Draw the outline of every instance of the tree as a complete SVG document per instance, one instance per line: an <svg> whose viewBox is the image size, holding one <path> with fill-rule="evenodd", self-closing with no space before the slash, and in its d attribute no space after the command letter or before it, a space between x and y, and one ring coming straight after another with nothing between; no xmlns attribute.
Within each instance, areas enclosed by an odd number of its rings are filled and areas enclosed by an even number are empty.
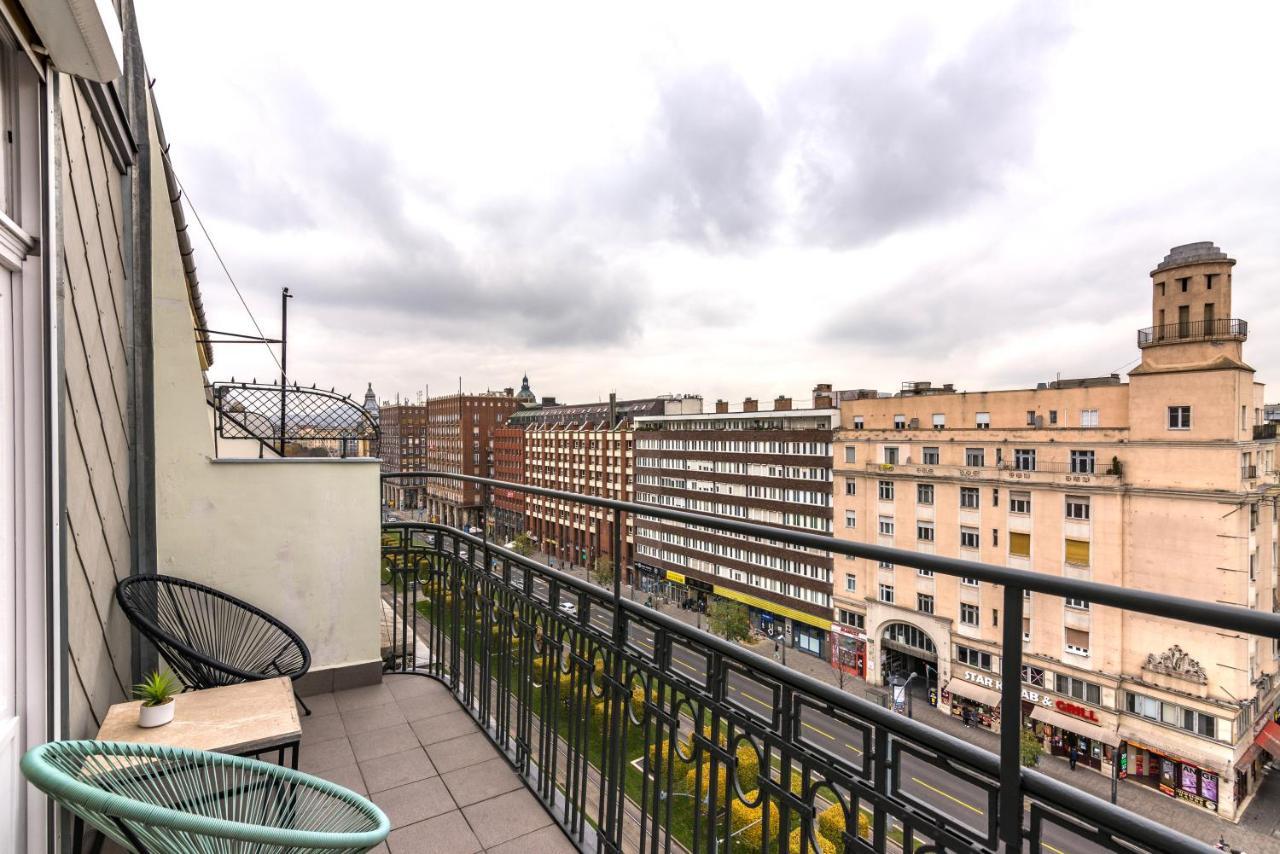
<svg viewBox="0 0 1280 854"><path fill-rule="evenodd" d="M515 552L525 557L532 555L535 549L533 542L528 533L523 532L515 537L512 548Z"/></svg>
<svg viewBox="0 0 1280 854"><path fill-rule="evenodd" d="M612 560L609 556L601 555L596 558L591 574L592 580L598 585L611 588L614 577L614 569Z"/></svg>
<svg viewBox="0 0 1280 854"><path fill-rule="evenodd" d="M750 637L751 629L748 612L746 606L729 600L715 599L707 608L708 626L712 632L731 642L746 640Z"/></svg>
<svg viewBox="0 0 1280 854"><path fill-rule="evenodd" d="M1021 764L1026 767L1032 767L1036 766L1043 751L1043 744L1041 738L1031 729L1023 728L1021 732L1020 745L1020 752Z"/></svg>

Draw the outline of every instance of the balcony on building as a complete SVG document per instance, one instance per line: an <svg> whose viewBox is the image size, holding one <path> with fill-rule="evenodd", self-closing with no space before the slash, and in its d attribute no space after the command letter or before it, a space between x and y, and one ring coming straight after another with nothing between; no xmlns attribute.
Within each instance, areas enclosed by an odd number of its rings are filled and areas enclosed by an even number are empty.
<svg viewBox="0 0 1280 854"><path fill-rule="evenodd" d="M1149 327L1137 331L1137 344L1140 349L1154 346L1205 341L1243 341L1247 339L1248 325L1246 321L1238 318L1218 318L1195 321L1186 321Z"/></svg>

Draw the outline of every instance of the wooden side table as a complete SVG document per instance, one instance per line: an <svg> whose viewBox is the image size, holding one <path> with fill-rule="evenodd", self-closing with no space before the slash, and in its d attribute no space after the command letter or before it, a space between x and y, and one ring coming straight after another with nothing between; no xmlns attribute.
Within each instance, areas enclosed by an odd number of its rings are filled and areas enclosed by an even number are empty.
<svg viewBox="0 0 1280 854"><path fill-rule="evenodd" d="M140 700L111 705L95 740L153 744L253 757L275 752L281 766L288 760L290 768L297 770L301 731L291 680L287 676L273 679L187 692L175 696L174 721L162 726L144 729L137 725ZM83 820L77 817L73 827L73 851L80 852L83 840ZM99 850L104 839L98 834L93 850Z"/></svg>

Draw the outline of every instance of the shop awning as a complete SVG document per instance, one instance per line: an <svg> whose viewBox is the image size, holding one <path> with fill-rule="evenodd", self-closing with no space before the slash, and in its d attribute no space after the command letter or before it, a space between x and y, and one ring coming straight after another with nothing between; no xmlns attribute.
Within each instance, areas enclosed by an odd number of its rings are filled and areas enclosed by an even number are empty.
<svg viewBox="0 0 1280 854"><path fill-rule="evenodd" d="M993 708L999 708L1001 696L998 691L961 679L951 679L947 686L947 690L956 695L982 703Z"/></svg>
<svg viewBox="0 0 1280 854"><path fill-rule="evenodd" d="M796 621L830 631L831 621L830 617L820 618L783 605L720 585L714 585L714 593L719 596L736 601L779 616L788 617Z"/></svg>
<svg viewBox="0 0 1280 854"><path fill-rule="evenodd" d="M1280 722L1272 721L1267 723L1255 738L1254 743L1267 752L1275 759L1280 758Z"/></svg>
<svg viewBox="0 0 1280 854"><path fill-rule="evenodd" d="M1036 705L1029 716L1034 720L1048 724L1079 736L1100 741L1112 747L1118 746L1120 739L1117 732L1062 713L1042 705Z"/></svg>

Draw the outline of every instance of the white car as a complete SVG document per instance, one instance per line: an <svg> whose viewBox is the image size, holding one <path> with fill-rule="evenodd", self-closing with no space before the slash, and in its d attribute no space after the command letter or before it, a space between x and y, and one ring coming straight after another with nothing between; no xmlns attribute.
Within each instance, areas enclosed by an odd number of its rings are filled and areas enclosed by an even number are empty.
<svg viewBox="0 0 1280 854"><path fill-rule="evenodd" d="M577 605L570 601L561 601L558 606L558 609L563 613L570 616L576 616L577 612Z"/></svg>

